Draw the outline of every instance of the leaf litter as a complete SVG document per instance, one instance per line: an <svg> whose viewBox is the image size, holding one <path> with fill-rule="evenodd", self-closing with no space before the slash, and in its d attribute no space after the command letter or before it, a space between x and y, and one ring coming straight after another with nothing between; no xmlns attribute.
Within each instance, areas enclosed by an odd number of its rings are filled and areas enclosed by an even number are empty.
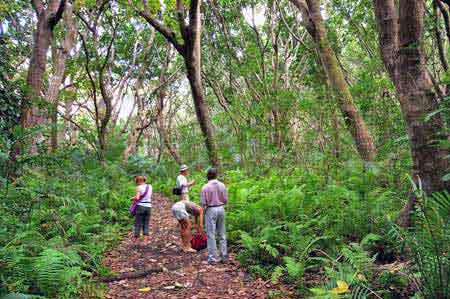
<svg viewBox="0 0 450 299"><path fill-rule="evenodd" d="M177 221L173 218L170 212L171 201L165 197L156 194L153 199L149 242L145 244L143 240L134 241L131 231L116 248L106 254L104 258L104 264L116 273L124 273L141 270L151 267L161 267L163 271L146 275L142 277L109 282L106 298L113 299L142 298L167 299L217 299L228 298L253 299L268 298L270 291L276 290L280 291L279 285L273 285L260 279L245 279L249 276L236 260L234 252L230 253L229 261L225 264L208 265L205 261L208 259L206 250L196 253L183 253L179 248L179 230ZM291 298L290 292L281 292L280 298Z"/></svg>

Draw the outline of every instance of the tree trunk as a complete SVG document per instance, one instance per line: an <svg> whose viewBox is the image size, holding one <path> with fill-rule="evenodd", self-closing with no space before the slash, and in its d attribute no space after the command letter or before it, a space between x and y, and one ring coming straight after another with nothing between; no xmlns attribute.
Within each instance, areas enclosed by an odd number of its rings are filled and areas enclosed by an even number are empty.
<svg viewBox="0 0 450 299"><path fill-rule="evenodd" d="M76 90L73 86L69 90L70 94L70 98L66 101L65 105L64 118L64 126L65 130L60 130L58 136L59 134L59 140L63 140L65 138L66 134L65 132L67 132L67 136L70 144L72 145L76 145L77 141L77 128L70 121L72 117L72 110L73 104L76 98Z"/></svg>
<svg viewBox="0 0 450 299"><path fill-rule="evenodd" d="M63 19L66 30L63 42L59 47L55 44L52 45L53 75L50 77L47 95L47 102L52 105L51 114L52 131L51 132L51 150L54 151L57 149L58 141L57 118L58 119L59 90L64 77L65 67L65 63L71 49L72 49L76 32L75 21L73 17L73 12L72 5L68 3L65 10Z"/></svg>
<svg viewBox="0 0 450 299"><path fill-rule="evenodd" d="M171 141L167 133L166 127L164 119L164 101L166 94L164 87L159 94L159 99L157 115L157 121L158 131L160 136L161 148L162 150L165 146L166 147L173 159L180 165L182 164L182 161L176 150L172 145Z"/></svg>
<svg viewBox="0 0 450 299"><path fill-rule="evenodd" d="M353 99L341 68L340 68L334 51L330 45L327 36L320 9L320 4L319 0L308 0L305 2L302 0L291 0L292 3L300 10L308 32L314 40L325 71L332 87L336 95L337 100L346 125L355 142L359 154L364 161L373 161L376 156L376 151L373 139L365 123L353 101Z"/></svg>
<svg viewBox="0 0 450 299"><path fill-rule="evenodd" d="M210 120L208 108L204 100L199 63L194 62L197 58L192 58L195 60L193 61L190 59L186 59L187 76L190 84L191 89L196 113L199 124L203 134L205 138L204 142L208 151L209 157L211 164L215 167L219 167L219 161L217 153L217 149L216 144L214 138L214 130L212 124Z"/></svg>
<svg viewBox="0 0 450 299"><path fill-rule="evenodd" d="M373 0L378 25L380 48L383 61L396 88L403 116L405 120L410 143L413 163L412 176L414 181L421 184L424 192L428 194L434 192L448 189L448 184L441 179L448 171L448 159L449 151L438 147L438 141L449 138L444 131L444 124L440 114L436 114L427 121L426 116L438 110L438 99L433 90L433 85L426 69L425 62L425 57L422 46L424 8L425 4L423 0L414 1L400 0L398 10L393 0ZM415 205L415 198L411 197L409 201L400 214L398 224L406 226L410 224L410 214Z"/></svg>
<svg viewBox="0 0 450 299"><path fill-rule="evenodd" d="M29 88L21 112L20 123L23 129L33 128L46 122L47 117L44 109L38 108L40 107L33 102L39 99L43 90L43 81L46 68L47 56L48 50L53 38L53 30L57 23L61 18L65 8L65 0L50 0L46 9L44 3L38 0L32 1L37 15L37 24L33 36L33 45L31 58L26 81ZM37 144L41 134L31 136L31 145L30 154L37 154ZM17 146L12 153L12 159L15 160L16 156L20 154L22 145L17 144Z"/></svg>
<svg viewBox="0 0 450 299"><path fill-rule="evenodd" d="M129 156L135 154L137 150L137 144L138 132L136 129L136 124L137 120L132 120L131 123L130 131L128 135L127 146L123 153L124 159L126 162L128 160Z"/></svg>
<svg viewBox="0 0 450 299"><path fill-rule="evenodd" d="M139 12L142 17L171 43L179 53L183 56L186 68L187 75L190 85L194 104L197 118L202 132L204 136L204 140L208 153L211 164L215 167L219 167L220 163L218 155L218 151L214 137L214 129L210 119L208 107L204 99L201 72L201 14L200 10L201 4L201 0L191 0L189 10L189 24L186 24L185 10L183 1L177 0L176 2L178 22L180 27L180 31L185 44L180 44L176 38L176 34L168 27L166 27L152 16L148 10Z"/></svg>

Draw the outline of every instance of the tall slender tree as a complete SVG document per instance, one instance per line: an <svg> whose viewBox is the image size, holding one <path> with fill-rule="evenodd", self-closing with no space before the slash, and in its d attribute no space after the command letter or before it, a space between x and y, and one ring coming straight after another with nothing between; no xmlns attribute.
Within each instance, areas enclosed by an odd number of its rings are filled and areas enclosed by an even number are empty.
<svg viewBox="0 0 450 299"><path fill-rule="evenodd" d="M354 103L353 98L348 85L346 81L342 70L338 63L336 55L328 40L327 33L321 13L319 0L289 0L300 10L304 24L308 32L314 40L316 49L321 61L324 70L333 89L345 122L349 131L353 138L360 156L364 161L373 161L376 156L376 150L373 139L358 109Z"/></svg>
<svg viewBox="0 0 450 299"><path fill-rule="evenodd" d="M54 43L52 45L52 64L53 71L50 77L48 90L46 95L47 101L52 106L51 117L52 126L51 141L51 149L56 150L58 142L58 136L57 125L58 113L59 97L60 85L62 84L64 77L66 61L70 51L74 44L76 33L76 28L72 5L67 2L63 19L65 31L63 40L60 44Z"/></svg>
<svg viewBox="0 0 450 299"><path fill-rule="evenodd" d="M143 0L144 6L144 10L138 12L142 17L171 43L181 56L183 57L187 75L191 89L197 118L204 136L205 144L208 152L210 163L217 168L220 164L219 160L217 147L215 139L214 130L210 117L209 109L204 97L201 70L201 9L201 0L190 0L189 9L185 8L182 0L176 0L176 13L179 28L183 42L181 42L177 39L177 35L170 27L166 26L155 18L151 13L146 0ZM188 13L186 17L186 9Z"/></svg>

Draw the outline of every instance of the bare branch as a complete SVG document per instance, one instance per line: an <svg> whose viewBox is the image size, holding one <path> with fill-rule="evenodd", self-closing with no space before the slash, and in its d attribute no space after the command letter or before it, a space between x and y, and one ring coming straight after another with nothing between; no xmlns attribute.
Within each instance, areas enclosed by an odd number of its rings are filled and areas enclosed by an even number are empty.
<svg viewBox="0 0 450 299"><path fill-rule="evenodd" d="M89 23L81 13L77 12L74 14L84 23L86 27L90 32L94 34L95 32L95 30Z"/></svg>
<svg viewBox="0 0 450 299"><path fill-rule="evenodd" d="M90 56L89 53L84 36L81 32L79 32L82 42L82 46L85 53L85 69L88 76L93 90L93 94L95 111L95 119L97 127L98 129L99 125L98 120L99 116L97 104L97 91L95 81L92 76L89 65Z"/></svg>

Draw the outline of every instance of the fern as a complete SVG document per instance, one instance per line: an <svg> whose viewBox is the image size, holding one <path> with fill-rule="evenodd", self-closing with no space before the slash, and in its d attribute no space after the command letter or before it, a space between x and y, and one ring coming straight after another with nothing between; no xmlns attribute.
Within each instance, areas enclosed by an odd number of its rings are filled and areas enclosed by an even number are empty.
<svg viewBox="0 0 450 299"><path fill-rule="evenodd" d="M256 240L246 232L241 231L240 239L243 246L248 249L252 251L255 251L257 244Z"/></svg>
<svg viewBox="0 0 450 299"><path fill-rule="evenodd" d="M299 262L292 258L287 256L283 257L283 258L288 274L291 279L298 279L302 276L303 276L305 268L303 263Z"/></svg>
<svg viewBox="0 0 450 299"><path fill-rule="evenodd" d="M273 271L271 276L271 280L272 284L276 284L278 283L280 278L285 270L285 268L281 266L277 266Z"/></svg>
<svg viewBox="0 0 450 299"><path fill-rule="evenodd" d="M41 253L35 260L33 267L35 274L36 281L38 286L45 294L50 295L56 294L60 288L64 287L67 284L72 282L72 278L76 277L81 271L80 267L76 267L80 264L80 259L72 253L70 256L52 248L48 248Z"/></svg>
<svg viewBox="0 0 450 299"><path fill-rule="evenodd" d="M260 247L266 251L268 253L274 258L277 258L279 255L279 251L274 247L273 247L269 244L260 244Z"/></svg>
<svg viewBox="0 0 450 299"><path fill-rule="evenodd" d="M351 294L351 298L354 299L367 299L371 295L371 291L366 287L362 286L357 286L352 290Z"/></svg>
<svg viewBox="0 0 450 299"><path fill-rule="evenodd" d="M442 220L447 221L450 219L450 194L446 191L444 191L440 193L439 192L433 193L431 198L430 199L432 206L434 206L439 214Z"/></svg>

